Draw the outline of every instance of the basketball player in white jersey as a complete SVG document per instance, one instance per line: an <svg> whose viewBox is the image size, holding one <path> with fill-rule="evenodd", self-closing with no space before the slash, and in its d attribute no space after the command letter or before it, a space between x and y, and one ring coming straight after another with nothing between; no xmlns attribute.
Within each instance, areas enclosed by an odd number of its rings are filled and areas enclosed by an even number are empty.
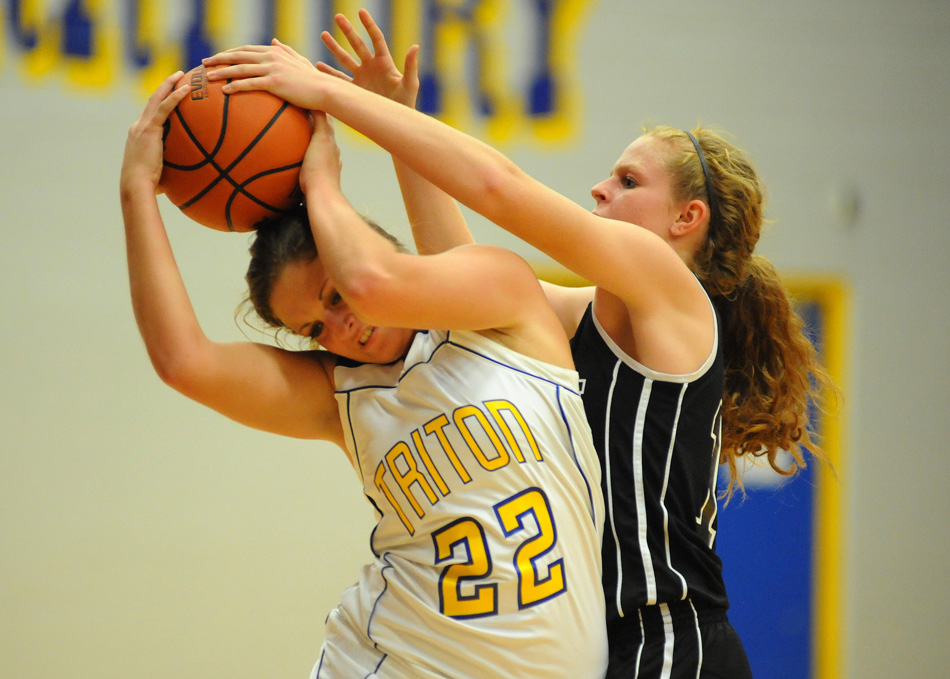
<svg viewBox="0 0 950 679"><path fill-rule="evenodd" d="M530 267L516 255L495 247L467 246L427 258L401 252L354 211L341 194L339 153L327 117L314 112L314 135L299 178L308 207L258 227L248 271L249 299L264 321L318 343L323 348L298 352L250 342L217 343L202 333L171 252L155 194L162 163L162 125L187 89L173 90L177 74L162 83L129 133L120 181L133 309L154 368L165 382L187 396L247 426L289 436L333 441L345 450L378 517L370 562L327 619L325 643L314 667L313 678L446 679L509 677L548 679L600 679L606 669L607 649L600 575L600 546L603 511L599 470L566 338Z"/></svg>

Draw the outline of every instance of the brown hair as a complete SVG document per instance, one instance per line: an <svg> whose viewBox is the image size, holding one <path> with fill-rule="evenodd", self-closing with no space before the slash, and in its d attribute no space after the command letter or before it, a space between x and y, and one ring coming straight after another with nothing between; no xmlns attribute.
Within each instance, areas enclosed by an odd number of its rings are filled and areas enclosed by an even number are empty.
<svg viewBox="0 0 950 679"><path fill-rule="evenodd" d="M809 429L808 404L810 399L820 408L825 387L835 390L778 275L768 260L753 253L764 223L764 192L759 178L744 153L718 133L698 126L692 132L704 154L712 186L707 188L699 155L684 131L666 127L646 129L646 135L668 141L671 148L665 167L673 180L674 200L706 200L711 194L715 207L706 238L689 264L712 298L722 323L725 366L722 445L720 463L728 464L730 477L726 498L743 485L739 462L742 457L765 457L776 472L789 477L805 466L804 450L820 460L826 457ZM780 451L788 451L794 459L786 468L779 460Z"/></svg>
<svg viewBox="0 0 950 679"><path fill-rule="evenodd" d="M284 325L274 314L269 303L274 283L285 266L294 262L315 259L318 255L305 204L301 203L285 213L273 218L259 222L256 226L254 236L249 250L251 257L245 278L248 286L247 296L239 309L246 308L245 321L252 310L266 326L280 330L285 329ZM367 224L390 242L399 250L405 252L404 246L394 237L372 220L362 217Z"/></svg>

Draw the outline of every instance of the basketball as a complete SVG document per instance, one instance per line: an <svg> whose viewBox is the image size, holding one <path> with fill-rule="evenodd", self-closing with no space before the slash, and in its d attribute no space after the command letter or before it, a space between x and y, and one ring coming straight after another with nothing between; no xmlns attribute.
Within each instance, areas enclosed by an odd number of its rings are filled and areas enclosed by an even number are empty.
<svg viewBox="0 0 950 679"><path fill-rule="evenodd" d="M206 67L199 66L184 74L177 87L189 82L191 90L169 117L164 130L164 163L159 185L171 202L192 220L216 230L240 232L252 231L260 220L275 216L293 206L300 198L298 183L299 170L311 136L309 113L267 92L257 91L224 94L221 81L208 81Z"/></svg>

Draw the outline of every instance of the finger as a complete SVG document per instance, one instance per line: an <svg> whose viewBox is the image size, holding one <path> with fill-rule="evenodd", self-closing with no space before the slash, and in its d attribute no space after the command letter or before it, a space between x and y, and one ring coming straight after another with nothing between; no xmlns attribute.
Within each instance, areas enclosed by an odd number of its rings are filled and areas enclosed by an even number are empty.
<svg viewBox="0 0 950 679"><path fill-rule="evenodd" d="M163 99L157 108L153 121L162 125L172 112L188 94L191 88L189 84L186 83L172 91Z"/></svg>
<svg viewBox="0 0 950 679"><path fill-rule="evenodd" d="M371 40L373 45L375 55L389 55L389 49L384 35L366 8L359 11L359 17Z"/></svg>
<svg viewBox="0 0 950 679"><path fill-rule="evenodd" d="M240 92L266 90L267 86L264 77L257 77L249 76L245 77L236 78L222 84L222 91L226 94L231 95Z"/></svg>
<svg viewBox="0 0 950 679"><path fill-rule="evenodd" d="M312 63L305 57L297 52L291 47L283 43L276 38L273 38L271 44L284 52L296 60L302 63L306 63L309 67Z"/></svg>
<svg viewBox="0 0 950 679"><path fill-rule="evenodd" d="M315 110L311 112L314 134L326 134L330 124L327 115L322 110Z"/></svg>
<svg viewBox="0 0 950 679"><path fill-rule="evenodd" d="M419 45L412 45L409 49L406 56L403 71L404 77L412 82L418 82L419 51L420 51Z"/></svg>
<svg viewBox="0 0 950 679"><path fill-rule="evenodd" d="M321 37L324 43L340 64L345 68L351 72L355 72L359 68L360 64L341 46L329 32L323 30Z"/></svg>
<svg viewBox="0 0 950 679"><path fill-rule="evenodd" d="M165 78L156 90L150 97L150 101L159 102L163 100L175 89L175 85L184 73L179 70Z"/></svg>
<svg viewBox="0 0 950 679"><path fill-rule="evenodd" d="M227 64L207 73L208 80L221 80L257 77L265 75L266 66L258 63L239 63L235 64Z"/></svg>
<svg viewBox="0 0 950 679"><path fill-rule="evenodd" d="M182 70L177 72L165 78L162 82L149 98L139 118L139 123L150 120L159 110L163 101L175 90L175 85L182 75Z"/></svg>
<svg viewBox="0 0 950 679"><path fill-rule="evenodd" d="M223 66L208 74L209 80L223 81L222 86L222 92L229 95L239 92L265 90L269 81L266 76L268 75L267 66L262 64L236 64L238 65Z"/></svg>
<svg viewBox="0 0 950 679"><path fill-rule="evenodd" d="M345 16L338 13L335 17L336 24L347 40L358 57L364 62L371 59L373 55L362 38L353 26Z"/></svg>
<svg viewBox="0 0 950 679"><path fill-rule="evenodd" d="M223 64L246 63L260 60L263 54L271 50L271 46L263 45L247 45L239 47L232 48L202 59L202 64L207 66Z"/></svg>
<svg viewBox="0 0 950 679"><path fill-rule="evenodd" d="M174 73L168 76L163 82L161 87L170 86L168 87L173 87L176 82L180 79L183 73L180 69Z"/></svg>
<svg viewBox="0 0 950 679"><path fill-rule="evenodd" d="M323 62L318 62L316 65L317 70L325 74L327 74L349 82L353 80L351 76L328 65Z"/></svg>

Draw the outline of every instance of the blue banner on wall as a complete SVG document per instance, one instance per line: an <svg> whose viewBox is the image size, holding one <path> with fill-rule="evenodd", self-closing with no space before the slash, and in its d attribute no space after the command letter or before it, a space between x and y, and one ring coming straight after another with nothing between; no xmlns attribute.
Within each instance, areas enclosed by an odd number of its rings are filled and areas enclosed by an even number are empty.
<svg viewBox="0 0 950 679"><path fill-rule="evenodd" d="M717 550L722 560L730 605L729 618L744 643L754 676L770 679L839 679L843 646L840 634L839 602L841 567L840 479L841 475L840 412L823 414L812 408L811 421L831 464L807 459L808 467L790 479L767 469L757 469L746 477L746 497L738 493L728 505L720 507ZM798 284L798 311L833 380L840 386L844 348L843 291L837 284L809 282Z"/></svg>

